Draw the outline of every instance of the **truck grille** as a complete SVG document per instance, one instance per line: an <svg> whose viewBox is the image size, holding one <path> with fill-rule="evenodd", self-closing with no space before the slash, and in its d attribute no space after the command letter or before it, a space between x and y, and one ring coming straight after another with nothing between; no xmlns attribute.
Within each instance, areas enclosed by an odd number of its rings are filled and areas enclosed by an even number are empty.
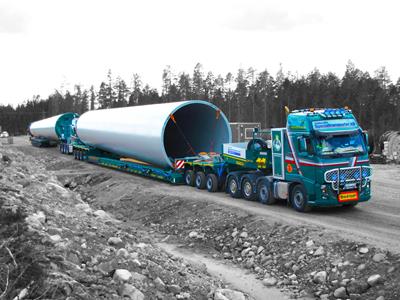
<svg viewBox="0 0 400 300"><path fill-rule="evenodd" d="M367 166L361 166L357 167L339 168L330 170L325 172L324 178L327 183L331 183L334 190L338 190L339 184L344 186L349 183L360 183L364 187L372 175L372 171L371 167Z"/></svg>

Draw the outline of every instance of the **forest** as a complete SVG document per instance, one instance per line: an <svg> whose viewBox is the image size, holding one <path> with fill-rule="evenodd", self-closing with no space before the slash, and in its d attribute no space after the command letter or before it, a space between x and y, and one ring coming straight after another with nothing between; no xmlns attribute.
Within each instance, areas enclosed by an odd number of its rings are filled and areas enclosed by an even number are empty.
<svg viewBox="0 0 400 300"><path fill-rule="evenodd" d="M400 77L396 82L392 82L385 67L380 67L372 75L359 69L349 60L342 78L331 72L324 74L315 69L306 75L293 74L289 72L284 73L281 68L274 76L266 70L259 72L252 68L246 70L240 69L235 73L229 73L223 76L204 71L200 62L195 66L192 74L182 72L176 75L168 65L162 72L162 87L160 91L155 88L143 83L138 74L133 74L129 84L118 76L114 78L110 69L107 74L104 81L87 89L79 85L75 85L72 91L61 92L57 90L47 97L35 96L14 107L10 105L0 107L0 126L13 135L25 134L31 122L66 112L76 112L81 114L88 110L200 99L211 102L221 108L231 122L261 122L263 128L279 127L285 125L285 117L284 106L288 106L291 110L312 107L350 107L355 114L362 128L368 130L377 146L380 135L388 130L400 130Z"/></svg>

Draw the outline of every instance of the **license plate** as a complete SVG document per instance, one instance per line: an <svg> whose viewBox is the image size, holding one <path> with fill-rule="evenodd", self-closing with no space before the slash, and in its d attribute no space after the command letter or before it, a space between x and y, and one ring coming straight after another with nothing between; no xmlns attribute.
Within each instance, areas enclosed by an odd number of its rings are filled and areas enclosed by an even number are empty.
<svg viewBox="0 0 400 300"><path fill-rule="evenodd" d="M339 203L340 202L355 201L359 200L359 196L358 191L349 191L347 192L341 192L338 196Z"/></svg>

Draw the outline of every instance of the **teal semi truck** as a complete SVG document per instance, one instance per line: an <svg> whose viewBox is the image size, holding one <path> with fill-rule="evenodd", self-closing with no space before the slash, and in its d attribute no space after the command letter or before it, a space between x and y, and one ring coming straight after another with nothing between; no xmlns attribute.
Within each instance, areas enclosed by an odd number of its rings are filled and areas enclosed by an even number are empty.
<svg viewBox="0 0 400 300"><path fill-rule="evenodd" d="M234 198L242 198L270 205L279 200L286 200L297 211L304 212L313 207L345 206L352 207L371 198L371 171L368 157L368 135L362 131L350 109L310 109L294 110L288 114L286 127L267 130L254 129L252 139L244 143L231 143L229 126L219 110L212 105L212 113L195 106L205 104L201 101L189 102L185 109L183 105L163 104L159 106L172 105L167 109L173 108L166 119L158 125L149 125L147 129L140 126L129 128L131 123L146 120L140 116L155 112L150 104L128 123L124 123L122 116L126 108L113 109L109 123L100 124L110 110L96 111L85 117L85 114L71 122L72 138L60 144L73 151L61 151L65 153L73 153L75 159L82 160L108 167L177 184L184 184L211 192L224 191L228 193ZM199 125L193 125L195 118L201 110L207 120ZM151 152L151 147L157 148L160 144L164 148L159 152ZM138 149L137 155L127 153L123 146L130 147L132 153ZM127 132L136 132L129 136ZM116 116L113 121L112 113ZM149 134L152 139L147 139Z"/></svg>
<svg viewBox="0 0 400 300"><path fill-rule="evenodd" d="M202 159L186 162L185 167L185 183L200 189L206 188L212 192L222 188L234 198L244 198L248 200L257 200L266 204L273 204L279 199L285 199L298 211L304 212L315 206L341 206L352 207L361 202L369 200L371 196L371 177L372 173L368 157L368 135L363 132L350 109L305 109L292 111L287 118L287 124L285 128L277 128L267 131L254 131L252 140L247 143L239 143L223 144L222 155L212 155Z"/></svg>

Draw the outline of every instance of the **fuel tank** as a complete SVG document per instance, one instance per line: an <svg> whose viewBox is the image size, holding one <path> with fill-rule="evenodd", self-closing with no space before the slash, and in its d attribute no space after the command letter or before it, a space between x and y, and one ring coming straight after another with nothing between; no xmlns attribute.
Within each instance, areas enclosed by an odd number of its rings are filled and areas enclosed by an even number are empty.
<svg viewBox="0 0 400 300"><path fill-rule="evenodd" d="M61 138L62 134L69 130L71 124L73 119L78 117L78 114L74 113L66 113L58 115L52 117L31 123L30 128L29 126L29 131L33 136L38 137L44 137L50 140L58 140Z"/></svg>
<svg viewBox="0 0 400 300"><path fill-rule="evenodd" d="M231 143L231 130L227 118L219 108L209 102L198 100L187 101L109 109L93 110L82 114L76 123L76 132L80 140L86 144L125 157L132 157L157 166L164 167L172 166L174 159L197 155L200 152L221 152L223 143Z"/></svg>

